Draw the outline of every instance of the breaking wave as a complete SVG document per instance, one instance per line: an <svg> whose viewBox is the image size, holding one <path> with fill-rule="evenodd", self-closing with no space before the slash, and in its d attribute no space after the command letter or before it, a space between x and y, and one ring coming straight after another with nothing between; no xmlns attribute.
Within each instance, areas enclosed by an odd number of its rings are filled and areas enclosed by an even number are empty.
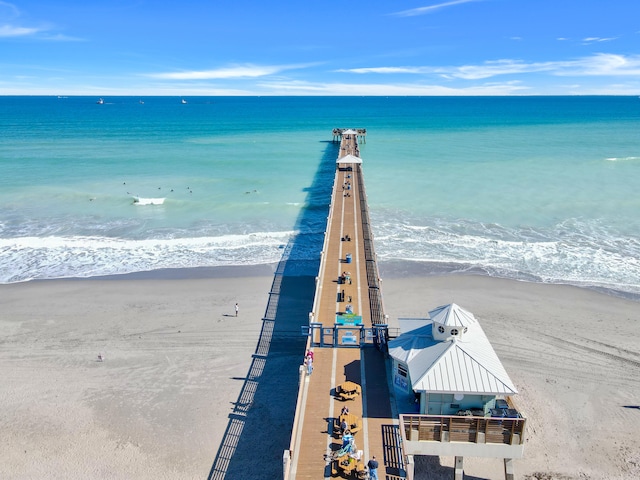
<svg viewBox="0 0 640 480"><path fill-rule="evenodd" d="M218 237L129 240L94 236L90 237L75 236L71 237L52 236L48 237L24 237L0 239L0 283L11 283L39 279L103 276L170 268L184 268L232 265L257 265L279 262L283 254L283 248L296 233L292 232L263 232L244 235L226 235ZM305 249L304 245L297 245L293 252L299 260L313 259L320 252L313 248Z"/></svg>
<svg viewBox="0 0 640 480"><path fill-rule="evenodd" d="M434 225L421 226L383 222L374 222L375 246L379 260L402 260L461 265L461 270L478 270L492 276L608 289L640 295L640 238L616 234L597 222L582 222L577 219L560 223L551 228L507 228L497 224L439 221Z"/></svg>

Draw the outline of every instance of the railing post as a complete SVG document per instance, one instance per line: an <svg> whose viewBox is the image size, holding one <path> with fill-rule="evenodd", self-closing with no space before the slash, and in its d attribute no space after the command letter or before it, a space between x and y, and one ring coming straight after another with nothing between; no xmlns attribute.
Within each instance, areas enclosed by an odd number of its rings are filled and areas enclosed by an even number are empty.
<svg viewBox="0 0 640 480"><path fill-rule="evenodd" d="M415 467L414 456L412 455L408 455L407 454L405 463L406 467L405 474L406 472L406 479L409 480L413 480L414 478L414 473Z"/></svg>
<svg viewBox="0 0 640 480"><path fill-rule="evenodd" d="M459 456L455 456L455 462L454 479L457 480L463 480L463 457Z"/></svg>

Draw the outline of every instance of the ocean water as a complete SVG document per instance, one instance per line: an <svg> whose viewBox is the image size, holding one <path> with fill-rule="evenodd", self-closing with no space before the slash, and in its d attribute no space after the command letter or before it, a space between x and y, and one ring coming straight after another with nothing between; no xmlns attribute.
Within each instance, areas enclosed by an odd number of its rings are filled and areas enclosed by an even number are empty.
<svg viewBox="0 0 640 480"><path fill-rule="evenodd" d="M453 271L481 271L489 275L609 289L633 295L640 295L640 98L629 97L192 97L183 105L177 97L112 97L100 105L91 97L0 97L0 282L7 283L46 278L83 277L185 267L265 264L279 261L285 251L314 270L324 229L337 147L331 140L333 127L365 127L368 133L361 154L378 259L383 262L404 261L445 265ZM162 205L142 205L145 199L164 199Z"/></svg>

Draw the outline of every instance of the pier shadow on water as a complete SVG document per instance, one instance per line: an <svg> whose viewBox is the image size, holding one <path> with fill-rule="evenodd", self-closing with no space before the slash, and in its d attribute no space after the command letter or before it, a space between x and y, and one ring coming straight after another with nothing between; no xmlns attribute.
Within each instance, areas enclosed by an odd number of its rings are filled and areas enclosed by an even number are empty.
<svg viewBox="0 0 640 480"><path fill-rule="evenodd" d="M328 141L311 186L307 188L307 199L295 225L296 233L285 248L275 273L256 350L239 396L230 415L227 427L208 476L208 480L237 479L269 479L282 478L283 472L282 456L289 446L298 392L299 370L305 351L307 337L301 336L301 327L308 325L308 315L312 308L315 291L315 278L318 273L332 189L339 144Z"/></svg>

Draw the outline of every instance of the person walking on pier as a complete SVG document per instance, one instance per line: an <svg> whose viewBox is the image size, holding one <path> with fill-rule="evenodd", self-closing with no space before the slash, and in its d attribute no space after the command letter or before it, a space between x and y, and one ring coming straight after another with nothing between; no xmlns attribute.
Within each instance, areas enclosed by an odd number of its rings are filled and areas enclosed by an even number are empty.
<svg viewBox="0 0 640 480"><path fill-rule="evenodd" d="M369 469L369 479L372 480L378 480L377 470L379 466L375 456L374 455L368 463L367 466Z"/></svg>
<svg viewBox="0 0 640 480"><path fill-rule="evenodd" d="M307 375L309 376L312 374L313 370L313 356L311 355L307 355L305 359L305 363L307 367Z"/></svg>

